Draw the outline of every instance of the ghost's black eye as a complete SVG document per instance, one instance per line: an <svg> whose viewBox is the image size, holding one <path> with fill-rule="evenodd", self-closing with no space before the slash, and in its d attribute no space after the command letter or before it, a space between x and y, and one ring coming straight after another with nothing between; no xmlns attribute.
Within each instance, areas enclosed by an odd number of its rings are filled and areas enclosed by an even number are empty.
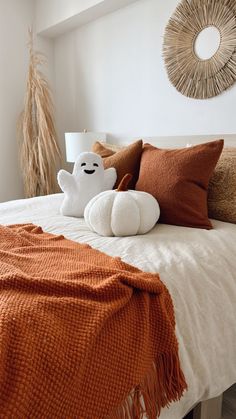
<svg viewBox="0 0 236 419"><path fill-rule="evenodd" d="M81 168L83 166L86 166L86 163L85 162L81 164Z"/></svg>
<svg viewBox="0 0 236 419"><path fill-rule="evenodd" d="M98 164L96 163L94 163L93 166L98 167Z"/></svg>

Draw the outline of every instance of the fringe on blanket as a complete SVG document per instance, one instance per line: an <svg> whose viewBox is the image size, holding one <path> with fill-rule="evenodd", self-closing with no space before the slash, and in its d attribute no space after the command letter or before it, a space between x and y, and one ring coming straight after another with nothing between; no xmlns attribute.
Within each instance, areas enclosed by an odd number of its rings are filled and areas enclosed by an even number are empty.
<svg viewBox="0 0 236 419"><path fill-rule="evenodd" d="M169 406L171 402L180 400L185 390L187 390L187 384L183 373L181 369L178 354L170 353L165 353L160 355L147 374L141 384L135 387L129 395L118 408L113 411L112 414L107 417L107 419L143 419L144 417L150 419L155 419L160 416L161 410L164 407Z"/></svg>

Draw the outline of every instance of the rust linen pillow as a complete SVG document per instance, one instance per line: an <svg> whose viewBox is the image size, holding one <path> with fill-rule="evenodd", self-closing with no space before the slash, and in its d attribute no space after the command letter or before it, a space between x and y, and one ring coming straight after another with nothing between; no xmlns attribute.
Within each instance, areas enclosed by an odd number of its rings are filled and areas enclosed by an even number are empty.
<svg viewBox="0 0 236 419"><path fill-rule="evenodd" d="M132 174L133 177L129 185L129 189L134 189L138 178L139 172L140 162L142 151L142 140L139 140L123 148L119 151L115 152L106 147L102 144L98 142L93 144L92 151L100 155L103 159L105 169L112 167L115 167L117 171L117 180L114 188L117 188L124 175L128 173Z"/></svg>
<svg viewBox="0 0 236 419"><path fill-rule="evenodd" d="M236 148L225 148L222 153L214 172L210 180L208 192L208 214L210 218L212 218L227 222L236 223Z"/></svg>
<svg viewBox="0 0 236 419"><path fill-rule="evenodd" d="M207 197L207 192L209 181L223 148L223 139L198 145L189 148L177 149L160 149L148 144L144 145L141 161L139 178L135 189L147 192L154 196L159 202L161 211L160 222L164 223L197 228L212 229L212 224L208 218Z"/></svg>

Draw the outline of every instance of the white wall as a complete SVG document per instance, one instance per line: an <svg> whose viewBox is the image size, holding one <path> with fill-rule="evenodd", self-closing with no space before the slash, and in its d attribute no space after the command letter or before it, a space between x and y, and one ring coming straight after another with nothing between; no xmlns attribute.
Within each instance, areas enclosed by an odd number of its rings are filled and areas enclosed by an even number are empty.
<svg viewBox="0 0 236 419"><path fill-rule="evenodd" d="M139 0L133 4L97 20L55 40L55 63L56 99L58 111L58 126L62 144L63 140L63 133L68 130L80 130L84 128L112 133L113 140L130 137L200 134L225 134L236 133L235 105L236 101L236 85L221 95L212 99L205 101L189 99L178 93L174 87L169 83L162 58L162 46L164 29L178 2L177 0Z"/></svg>
<svg viewBox="0 0 236 419"><path fill-rule="evenodd" d="M18 162L18 151L16 135L16 122L19 114L22 108L28 57L26 48L28 27L32 22L33 13L31 0L0 0L0 52L1 56L0 77L0 175L0 201L17 198L22 196L23 192L21 177Z"/></svg>
<svg viewBox="0 0 236 419"><path fill-rule="evenodd" d="M0 0L0 54L1 58L0 75L0 179L0 202L23 197L23 187L21 173L18 160L18 144L16 130L16 126L18 117L23 108L26 88L26 82L28 67L28 52L27 48L28 36L28 28L33 24L34 10L34 0ZM45 68L45 72L49 80L53 81L53 47L50 41L42 39L36 44L49 57L49 65Z"/></svg>
<svg viewBox="0 0 236 419"><path fill-rule="evenodd" d="M55 81L57 117L58 129L62 146L64 146L64 131L88 129L109 132L113 140L132 138L137 137L206 134L236 133L235 103L236 95L236 85L216 98L203 101L192 100L184 97L169 83L162 59L162 44L165 25L179 0L139 0L132 4L54 40L54 55L52 42L42 38L37 46L47 54L49 64L44 70L52 87ZM28 67L27 30L33 19L33 7L35 3L44 7L39 14L45 26L47 15L52 25L52 19L63 19L78 12L78 7L88 2L97 3L101 0L18 0L0 0L0 51L1 57L0 78L0 127L1 131L0 142L0 201L19 198L23 195L21 176L18 163L18 150L16 136L16 122L23 105Z"/></svg>
<svg viewBox="0 0 236 419"><path fill-rule="evenodd" d="M76 29L77 27L85 24L113 11L123 7L138 0L62 0L34 0L36 8L36 29L37 33L48 37L56 37L67 31Z"/></svg>
<svg viewBox="0 0 236 419"><path fill-rule="evenodd" d="M103 0L36 0L36 24L37 32L40 32L65 20L75 15L85 9L93 6L102 1Z"/></svg>

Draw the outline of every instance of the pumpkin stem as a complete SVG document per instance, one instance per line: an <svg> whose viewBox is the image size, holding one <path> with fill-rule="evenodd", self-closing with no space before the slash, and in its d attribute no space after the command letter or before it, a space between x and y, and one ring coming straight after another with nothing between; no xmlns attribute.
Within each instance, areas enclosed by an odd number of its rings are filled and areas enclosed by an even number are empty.
<svg viewBox="0 0 236 419"><path fill-rule="evenodd" d="M119 192L127 191L128 189L128 185L133 176L132 175L128 173L129 174L124 175L124 176L120 182L116 191Z"/></svg>

